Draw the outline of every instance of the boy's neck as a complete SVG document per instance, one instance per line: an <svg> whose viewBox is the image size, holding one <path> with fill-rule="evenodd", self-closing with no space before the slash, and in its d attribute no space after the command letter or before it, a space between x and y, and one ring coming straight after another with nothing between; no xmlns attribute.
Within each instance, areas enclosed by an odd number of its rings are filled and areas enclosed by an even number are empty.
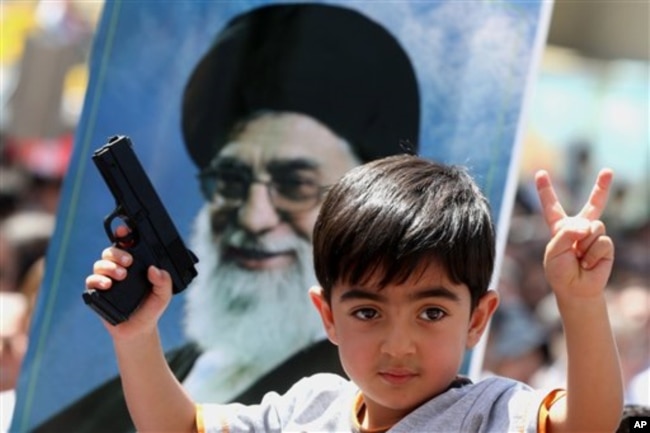
<svg viewBox="0 0 650 433"><path fill-rule="evenodd" d="M355 397L353 409L353 420L355 429L360 433L384 433L390 429L396 422L381 426L374 426L370 425L369 417L367 415L367 408L362 394L360 391Z"/></svg>
<svg viewBox="0 0 650 433"><path fill-rule="evenodd" d="M385 433L402 419L410 413L396 414L392 417L387 414L381 417L382 419L378 421L376 416L368 416L368 408L363 397L363 393L359 391L355 398L353 406L353 422L355 429L360 433ZM457 376L443 393L453 388L459 388L473 383L470 379L464 376ZM436 396L430 397L435 398Z"/></svg>

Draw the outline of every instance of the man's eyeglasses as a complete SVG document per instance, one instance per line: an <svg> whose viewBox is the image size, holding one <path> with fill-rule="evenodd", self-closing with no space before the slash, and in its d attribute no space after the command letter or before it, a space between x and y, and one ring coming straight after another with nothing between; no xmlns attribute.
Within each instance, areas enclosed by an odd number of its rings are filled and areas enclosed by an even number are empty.
<svg viewBox="0 0 650 433"><path fill-rule="evenodd" d="M269 195L269 199L276 210L292 213L297 213L313 209L320 203L323 193L328 187L319 185L312 180L303 178L294 173L276 174L266 181L255 178L250 171L238 169L208 167L200 172L198 176L200 181L202 192L206 198L211 201L218 198L223 207L236 208L242 206L247 199L251 185L257 183L265 185Z"/></svg>

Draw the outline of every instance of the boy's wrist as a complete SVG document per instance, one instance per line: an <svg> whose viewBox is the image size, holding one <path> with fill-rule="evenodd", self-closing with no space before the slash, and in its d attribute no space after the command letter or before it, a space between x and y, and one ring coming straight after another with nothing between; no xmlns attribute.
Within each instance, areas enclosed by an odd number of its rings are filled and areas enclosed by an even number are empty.
<svg viewBox="0 0 650 433"><path fill-rule="evenodd" d="M159 341L159 335L157 327L155 325L153 328L140 331L136 333L124 333L122 336L119 332L112 335L113 339L113 343L116 348L120 348L132 350L148 346L151 342L155 342Z"/></svg>
<svg viewBox="0 0 650 433"><path fill-rule="evenodd" d="M607 313L607 300L604 292L599 294L587 296L564 295L556 296L556 302L561 316L564 319L566 315L590 316L594 314L602 314L603 312Z"/></svg>

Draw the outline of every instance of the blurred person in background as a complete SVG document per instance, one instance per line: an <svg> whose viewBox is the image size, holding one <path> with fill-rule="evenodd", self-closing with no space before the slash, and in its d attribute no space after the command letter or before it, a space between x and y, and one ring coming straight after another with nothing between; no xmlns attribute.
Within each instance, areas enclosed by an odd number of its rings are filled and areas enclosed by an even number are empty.
<svg viewBox="0 0 650 433"><path fill-rule="evenodd" d="M628 404L634 404L650 406L650 285L647 280L638 279L625 284L615 293L613 302L619 310L629 332L622 348L623 371L626 387L625 399Z"/></svg>
<svg viewBox="0 0 650 433"><path fill-rule="evenodd" d="M15 400L15 390L23 358L26 352L28 340L29 314L29 302L26 296L19 292L0 292L0 337L1 341L0 352L0 432L7 432L11 422Z"/></svg>
<svg viewBox="0 0 650 433"><path fill-rule="evenodd" d="M0 222L0 335L2 342L0 356L0 432L7 432L11 422L15 400L15 389L29 341L29 328L34 307L43 276L46 251L54 229L55 218L53 214L43 211L28 211L22 210L13 213Z"/></svg>
<svg viewBox="0 0 650 433"><path fill-rule="evenodd" d="M45 255L55 227L55 215L42 210L38 211L23 210L14 213L0 223L0 235L3 239L0 243L7 243L14 254L14 273L15 289L19 290L21 285L31 266L39 259Z"/></svg>
<svg viewBox="0 0 650 433"><path fill-rule="evenodd" d="M18 259L15 247L5 235L0 231L0 292L13 292L17 290L18 266Z"/></svg>
<svg viewBox="0 0 650 433"><path fill-rule="evenodd" d="M63 139L57 140L48 140L40 138L32 139L9 140L6 151L6 159L14 169L20 172L23 178L20 199L15 207L16 211L25 210L23 211L45 212L56 216L63 180L70 160L72 149L72 136L70 135Z"/></svg>

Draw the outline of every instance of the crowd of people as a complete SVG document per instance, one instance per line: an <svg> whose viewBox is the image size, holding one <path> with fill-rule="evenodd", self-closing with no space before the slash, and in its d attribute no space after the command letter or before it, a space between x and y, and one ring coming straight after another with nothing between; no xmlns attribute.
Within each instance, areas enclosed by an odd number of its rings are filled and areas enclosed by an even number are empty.
<svg viewBox="0 0 650 433"><path fill-rule="evenodd" d="M0 431L6 431L11 421L17 382L23 357L27 349L30 322L44 273L47 248L54 231L61 189L71 156L76 125L80 113L85 87L85 64L98 10L94 4L89 8L78 2L47 2L35 0L3 2L2 27L5 31L0 56L0 68L3 78L0 105L0 311L2 347L0 354Z"/></svg>
<svg viewBox="0 0 650 433"><path fill-rule="evenodd" d="M26 142L3 138L1 147L2 157L0 191L0 310L2 347L0 354L0 400L2 404L2 427L7 427L14 402L17 382L23 357L26 353L30 321L44 272L46 251L55 227L56 213L64 174L67 167L71 147L63 140L33 140Z"/></svg>

